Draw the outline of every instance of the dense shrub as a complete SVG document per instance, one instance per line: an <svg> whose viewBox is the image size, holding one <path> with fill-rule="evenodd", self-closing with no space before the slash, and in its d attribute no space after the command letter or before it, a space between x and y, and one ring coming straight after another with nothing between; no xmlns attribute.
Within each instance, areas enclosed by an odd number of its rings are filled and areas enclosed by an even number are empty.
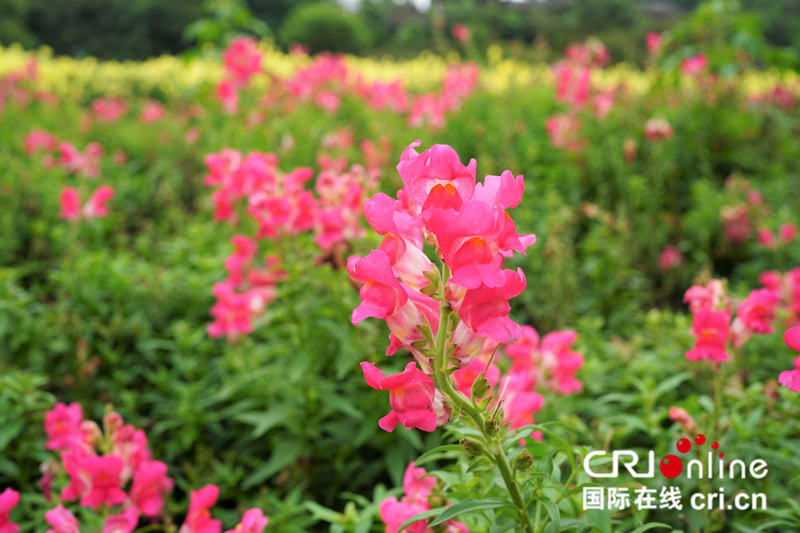
<svg viewBox="0 0 800 533"><path fill-rule="evenodd" d="M312 55L324 51L339 53L362 54L369 48L372 39L369 28L359 16L345 13L339 6L332 4L309 4L298 7L290 13L280 30L280 38L283 45L299 44L307 47Z"/></svg>

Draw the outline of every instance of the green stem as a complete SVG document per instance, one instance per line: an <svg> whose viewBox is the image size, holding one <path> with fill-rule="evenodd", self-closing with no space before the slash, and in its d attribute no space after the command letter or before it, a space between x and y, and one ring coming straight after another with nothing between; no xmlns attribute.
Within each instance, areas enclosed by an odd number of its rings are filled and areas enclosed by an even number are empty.
<svg viewBox="0 0 800 533"><path fill-rule="evenodd" d="M462 394L455 389L446 370L448 368L447 353L448 336L450 332L450 318L445 306L445 288L450 275L448 265L443 265L439 294L442 298L439 307L439 324L434 352L434 370L439 387L447 397L467 415L471 418L483 436L487 444L493 441L494 446L488 448L495 448L497 452L490 451L486 452L497 466L503 479L510 497L518 511L519 517L527 533L534 533L519 486L512 473L511 467L505 454L502 444L493 436L488 436L485 420L482 413Z"/></svg>

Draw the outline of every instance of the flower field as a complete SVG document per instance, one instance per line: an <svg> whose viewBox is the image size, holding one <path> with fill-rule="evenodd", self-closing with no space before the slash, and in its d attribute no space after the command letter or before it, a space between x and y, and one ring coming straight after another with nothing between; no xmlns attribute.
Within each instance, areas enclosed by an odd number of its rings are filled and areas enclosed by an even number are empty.
<svg viewBox="0 0 800 533"><path fill-rule="evenodd" d="M0 520L0 532L106 533L438 532L787 532L800 530L800 82L797 73L747 70L725 78L714 73L705 54L693 55L672 68L657 67L661 41L653 34L646 41L653 60L647 70L608 64L609 54L597 39L574 44L555 65L525 63L492 46L483 64L427 54L408 62L279 51L268 44L237 37L224 51L206 48L195 57L117 63L0 49Z"/></svg>

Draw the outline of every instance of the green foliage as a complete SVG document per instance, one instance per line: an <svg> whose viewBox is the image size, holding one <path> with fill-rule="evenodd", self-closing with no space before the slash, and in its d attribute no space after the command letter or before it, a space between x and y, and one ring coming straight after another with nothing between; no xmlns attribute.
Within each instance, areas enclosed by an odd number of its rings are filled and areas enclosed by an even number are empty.
<svg viewBox="0 0 800 533"><path fill-rule="evenodd" d="M364 53L371 45L372 38L370 29L359 15L347 14L338 5L325 3L313 3L300 6L291 12L281 28L280 37L281 42L286 46L293 44L300 44L308 47L310 53L314 54L325 51L341 53L360 54Z"/></svg>
<svg viewBox="0 0 800 533"><path fill-rule="evenodd" d="M196 41L198 45L209 43L223 46L230 42L237 34L247 33L263 38L271 33L266 23L254 17L248 8L245 0L206 0L203 7L207 16L198 20L187 26L184 32L184 39L191 42Z"/></svg>

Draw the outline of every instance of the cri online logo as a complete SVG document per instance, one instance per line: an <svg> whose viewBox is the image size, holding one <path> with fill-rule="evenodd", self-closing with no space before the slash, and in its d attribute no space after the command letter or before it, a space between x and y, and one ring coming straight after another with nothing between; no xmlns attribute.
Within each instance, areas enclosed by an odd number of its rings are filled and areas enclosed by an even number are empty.
<svg viewBox="0 0 800 533"><path fill-rule="evenodd" d="M638 464L639 457L636 452L629 450L617 451L613 452L612 471L608 473L599 473L592 470L590 463L593 458L606 455L606 451L598 450L588 454L585 459L585 470L590 476L600 478L618 477L620 459L626 457L632 460L622 464L634 478L651 478L655 476L654 466L655 456L653 451L648 452L649 467L647 472L642 473L634 471L634 466ZM687 476L690 480L694 477L710 479L715 477L725 479L725 472L723 460L724 452L718 452L719 444L715 442L711 444L712 451L708 452L706 466L697 458L688 462ZM678 477L683 471L684 467L683 460L675 455L667 455L661 461L659 467L662 475L670 479ZM759 479L764 478L768 473L766 460L758 459L751 462L749 466L750 476ZM743 460L734 460L729 463L729 479L735 479L737 467L741 473L741 479L745 478L748 469ZM677 443L678 453L687 454L692 448L692 444L688 438L680 438ZM698 434L693 441L698 446L705 444L707 438L702 434ZM716 477L714 471L714 454L718 454L719 459ZM704 465L706 468L704 477Z"/></svg>

